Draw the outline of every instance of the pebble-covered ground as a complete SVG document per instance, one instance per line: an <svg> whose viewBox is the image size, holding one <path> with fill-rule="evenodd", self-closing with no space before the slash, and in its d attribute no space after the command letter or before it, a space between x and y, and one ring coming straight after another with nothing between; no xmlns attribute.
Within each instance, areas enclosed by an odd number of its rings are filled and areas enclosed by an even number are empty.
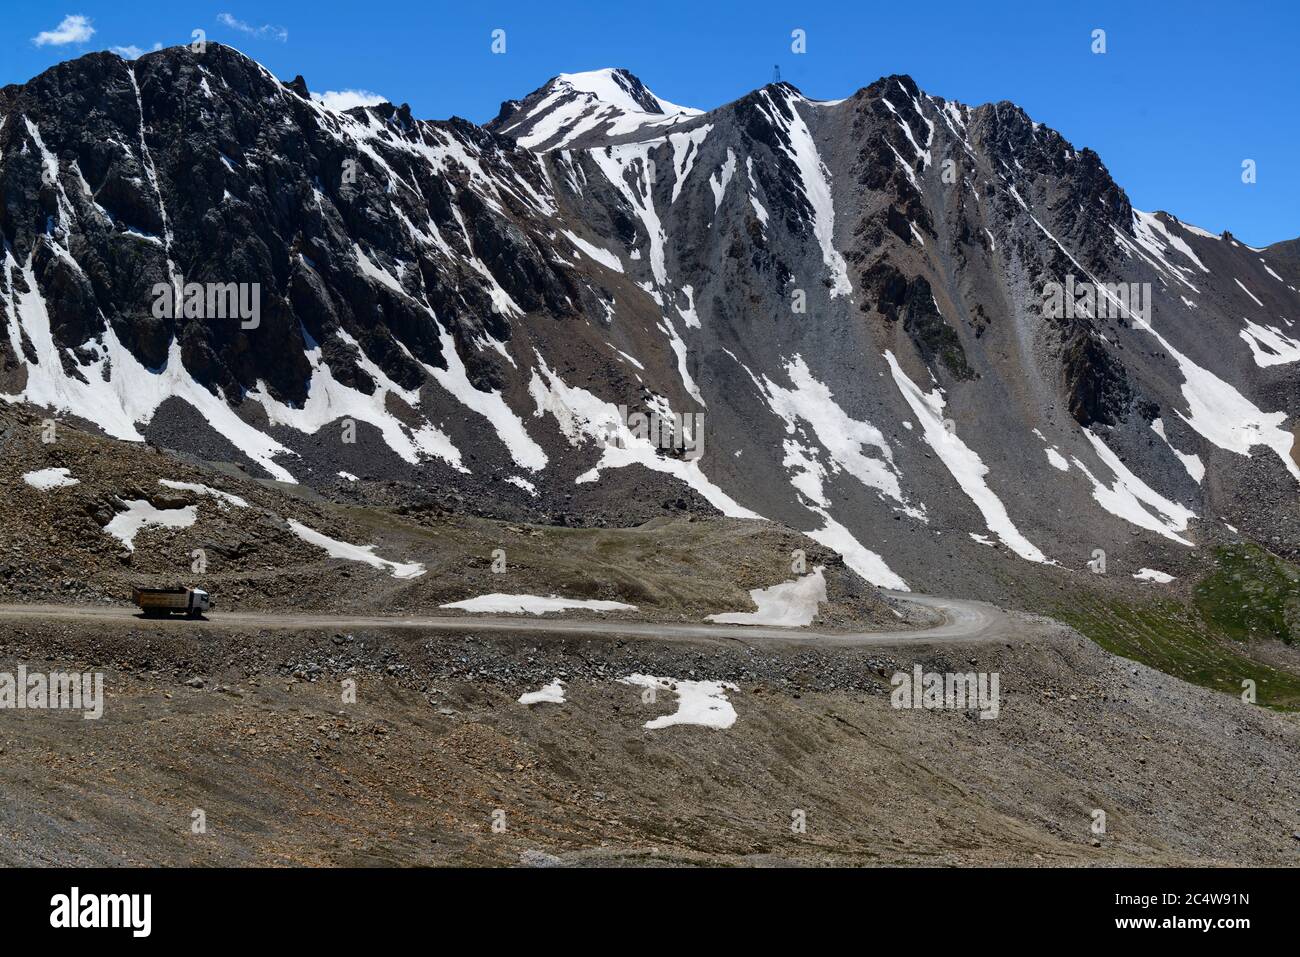
<svg viewBox="0 0 1300 957"><path fill-rule="evenodd" d="M1300 859L1300 813L1296 804L1300 719L1196 687L1111 655L1056 624L1025 616L1023 635L1009 642L942 648L808 650L764 645L395 633L190 633L181 622L94 631L53 625L8 627L0 645L0 668L103 668L109 694L100 721L66 713L11 711L0 714L0 785L8 797L0 816L0 856L6 864L571 864L598 863L1004 864L1229 863L1294 866ZM920 663L925 671L999 674L999 716L986 721L970 711L891 708L891 675ZM645 723L677 707L668 691L647 704L643 688L618 681L632 674L735 684L723 692L736 717L727 729L686 725L647 730ZM518 697L561 679L566 702L520 705ZM192 833L193 812L202 810L207 832ZM343 700L347 680L356 681L355 704ZM1105 812L1105 833L1093 832L1097 810Z"/></svg>

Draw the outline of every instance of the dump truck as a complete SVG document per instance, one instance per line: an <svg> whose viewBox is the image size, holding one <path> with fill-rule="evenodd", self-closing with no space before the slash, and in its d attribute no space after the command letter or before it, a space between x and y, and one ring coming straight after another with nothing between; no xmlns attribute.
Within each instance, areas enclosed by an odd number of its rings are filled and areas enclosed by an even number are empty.
<svg viewBox="0 0 1300 957"><path fill-rule="evenodd" d="M167 617L177 612L192 618L197 618L212 606L208 593L202 589L180 586L168 588L134 588L132 597L134 604L141 608L145 617Z"/></svg>

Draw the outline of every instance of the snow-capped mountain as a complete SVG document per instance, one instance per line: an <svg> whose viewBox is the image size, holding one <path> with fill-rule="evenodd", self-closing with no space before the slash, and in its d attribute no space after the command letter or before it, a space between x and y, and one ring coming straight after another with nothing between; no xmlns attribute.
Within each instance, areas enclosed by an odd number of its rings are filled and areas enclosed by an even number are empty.
<svg viewBox="0 0 1300 957"><path fill-rule="evenodd" d="M673 104L656 96L637 78L624 69L605 69L580 73L559 75L523 100L504 102L498 117L487 127L495 132L509 135L521 145L533 150L548 150L600 142L604 139L672 127L688 118L701 115L702 111Z"/></svg>
<svg viewBox="0 0 1300 957"><path fill-rule="evenodd" d="M668 505L785 522L831 547L872 583L896 588L993 587L1049 562L1080 570L1102 548L1118 568L1171 567L1188 551L1242 532L1287 549L1296 535L1300 248L1293 241L1260 250L1132 206L1100 160L1005 102L972 107L923 93L907 76L885 77L841 101L811 101L789 84L773 84L704 114L665 103L624 70L558 76L481 128L462 120L425 121L389 104L334 113L232 49L211 44L203 54L172 48L129 61L94 53L0 92L0 231L3 247L0 395L87 420L112 435L237 462L268 478L321 485L348 474L447 488L457 508L576 524L643 520ZM257 292L258 314L216 317L184 293L232 284ZM656 444L635 414L691 414ZM170 315L158 306L160 284L181 303Z"/></svg>

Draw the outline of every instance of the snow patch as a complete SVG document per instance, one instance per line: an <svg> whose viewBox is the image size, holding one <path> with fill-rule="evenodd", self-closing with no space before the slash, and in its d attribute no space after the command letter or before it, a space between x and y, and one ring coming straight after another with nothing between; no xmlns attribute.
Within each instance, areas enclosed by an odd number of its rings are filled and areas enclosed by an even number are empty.
<svg viewBox="0 0 1300 957"><path fill-rule="evenodd" d="M35 362L26 362L27 378L22 393L0 396L7 402L22 401L89 420L112 437L127 441L144 442L137 425L150 422L160 404L174 397L192 406L218 434L223 435L241 452L276 479L290 483L297 480L273 458L294 453L241 419L228 405L219 391L216 395L197 383L183 366L179 341L172 339L166 361L160 369L148 369L120 342L111 324L106 324L97 338L86 344L93 358L77 367L81 378L64 373L62 349L54 342L49 315L29 258L26 266L20 267L7 248L0 273L5 284L4 304L15 301L16 312L9 310L8 335L15 355L25 356L22 340L24 332L36 354ZM9 280L13 270L22 275L27 291L18 295Z"/></svg>
<svg viewBox="0 0 1300 957"><path fill-rule="evenodd" d="M1169 231L1161 220L1153 214L1134 210L1135 224L1135 233L1141 227L1140 241L1152 242L1156 233L1170 246L1191 261L1204 273L1210 273L1209 269L1202 263L1188 244L1180 237Z"/></svg>
<svg viewBox="0 0 1300 957"><path fill-rule="evenodd" d="M393 578L410 579L420 577L426 573L426 567L421 563L399 563L380 558L373 554L376 545L359 546L339 541L316 531L290 518L288 524L291 530L303 541L325 550L330 557L363 563L378 569L388 569Z"/></svg>
<svg viewBox="0 0 1300 957"><path fill-rule="evenodd" d="M643 728L655 730L676 725L695 725L720 729L730 728L737 719L737 714L725 694L726 690L739 691L737 685L723 681L707 681L677 680L640 674L633 674L618 680L624 684L673 692L677 698L677 711L645 722Z"/></svg>
<svg viewBox="0 0 1300 957"><path fill-rule="evenodd" d="M409 464L418 464L424 456L436 456L459 471L468 472L461 463L461 455L447 435L428 422L415 430L400 422L387 408L387 397L391 393L413 409L419 409L419 389L408 390L397 384L365 354L356 340L340 329L336 335L356 350L358 367L370 376L377 388L369 395L345 385L335 378L329 365L324 361L320 345L310 341L305 355L312 369L306 400L300 406L290 406L271 397L261 382L248 396L262 405L271 425L286 425L306 434L315 434L327 424L346 418L368 423L378 429L388 447Z"/></svg>
<svg viewBox="0 0 1300 957"><path fill-rule="evenodd" d="M122 503L126 506L126 510L118 513L102 530L121 541L128 551L134 551L134 538L144 527L157 526L172 528L185 528L194 525L197 519L196 506L186 506L176 509L158 509L146 500L127 500Z"/></svg>
<svg viewBox="0 0 1300 957"><path fill-rule="evenodd" d="M632 143L588 151L587 155L595 162L612 186L620 193L640 219L649 239L651 268L656 284L661 287L667 283L665 259L666 236L654 203L652 193L654 182L652 175L654 164L649 155L656 143ZM629 169L635 170L634 186L629 184L624 174Z"/></svg>
<svg viewBox="0 0 1300 957"><path fill-rule="evenodd" d="M578 236L568 229L563 229L562 233L577 249L589 258L611 270L620 273L624 272L623 265L616 254L587 241Z"/></svg>
<svg viewBox="0 0 1300 957"><path fill-rule="evenodd" d="M61 467L56 467L31 471L23 474L22 478L29 486L43 491L80 484L79 480L71 477L70 469Z"/></svg>
<svg viewBox="0 0 1300 957"><path fill-rule="evenodd" d="M441 608L462 610L473 613L524 614L542 615L547 613L575 609L601 611L637 610L637 606L614 601L587 599L570 599L553 596L545 597L522 594L493 593L455 602L440 605Z"/></svg>
<svg viewBox="0 0 1300 957"><path fill-rule="evenodd" d="M737 165L736 156L730 146L727 150L727 160L716 175L711 175L709 181L715 200L715 214L720 206L725 194L726 188L733 176Z"/></svg>
<svg viewBox="0 0 1300 957"><path fill-rule="evenodd" d="M1151 424L1152 428L1168 446L1173 453L1183 464L1190 477L1200 485L1205 473L1205 466L1199 456L1193 453L1184 453L1175 448L1168 437L1162 419L1156 417Z"/></svg>
<svg viewBox="0 0 1300 957"><path fill-rule="evenodd" d="M1178 413L1195 431L1220 448L1249 457L1254 446L1263 445L1273 450L1296 481L1300 483L1300 467L1290 456L1295 437L1281 426L1289 416L1286 411L1267 413L1258 408L1233 386L1194 362L1176 348L1148 322L1139 315L1131 314L1133 326L1149 333L1178 365L1185 381L1180 389L1189 408L1186 414ZM1038 220L1031 216L1032 220L1095 285L1101 285Z"/></svg>
<svg viewBox="0 0 1300 957"><path fill-rule="evenodd" d="M752 589L749 593L756 606L756 611L709 615L706 620L720 623L754 625L770 625L790 627L803 627L812 623L817 616L819 605L827 600L827 591L822 566L816 566L810 574L766 588Z"/></svg>
<svg viewBox="0 0 1300 957"><path fill-rule="evenodd" d="M667 139L673 151L673 164L674 180L670 203L675 203L698 157L705 139L712 129L712 125L705 124L685 132L668 133Z"/></svg>
<svg viewBox="0 0 1300 957"><path fill-rule="evenodd" d="M1246 327L1239 334L1249 347L1257 366L1266 367L1300 361L1300 342L1286 335L1275 327L1268 327L1246 320Z"/></svg>
<svg viewBox="0 0 1300 957"><path fill-rule="evenodd" d="M1069 463L1061 453L1054 447L1050 447L1044 450L1047 457L1051 465L1058 470L1065 472L1069 470Z"/></svg>
<svg viewBox="0 0 1300 957"><path fill-rule="evenodd" d="M539 690L522 694L518 700L518 703L529 706L541 703L548 703L561 704L565 702L564 682L560 679L555 679Z"/></svg>
<svg viewBox="0 0 1300 957"><path fill-rule="evenodd" d="M1260 261L1263 264L1266 271L1271 276L1280 282L1286 283L1287 282L1269 266L1261 256Z"/></svg>
<svg viewBox="0 0 1300 957"><path fill-rule="evenodd" d="M1263 308L1264 304L1239 280L1234 277L1234 283L1254 301L1259 306Z"/></svg>
<svg viewBox="0 0 1300 957"><path fill-rule="evenodd" d="M187 490L203 495L217 498L222 502L240 508L248 508L248 502L240 496L214 489L205 485L164 479L160 479L159 484L165 487L178 490Z"/></svg>
<svg viewBox="0 0 1300 957"><path fill-rule="evenodd" d="M816 507L810 509L822 518L824 524L820 529L804 532L807 536L840 554L848 567L862 578L875 586L903 592L910 591L908 584L888 567L882 556L862 545L847 528L832 518L826 510Z"/></svg>
<svg viewBox="0 0 1300 957"><path fill-rule="evenodd" d="M893 461L892 451L883 433L870 422L851 418L836 401L829 387L814 377L803 358L797 354L783 364L793 388L782 387L765 376L754 380L773 412L785 421L787 433L793 436L800 422L806 423L828 453L830 472L846 471L864 485L897 502L913 517L924 520L924 509L910 508L900 486L898 470ZM807 448L787 440L787 466L799 467L800 475L797 485L811 501L824 506L829 504L821 488L820 475L826 474Z"/></svg>
<svg viewBox="0 0 1300 957"><path fill-rule="evenodd" d="M523 490L532 496L536 497L538 493L534 484L520 476L513 475L507 477L505 481Z"/></svg>
<svg viewBox="0 0 1300 957"><path fill-rule="evenodd" d="M1137 573L1132 576L1135 579L1166 584L1175 580L1175 576L1150 568L1143 568Z"/></svg>
<svg viewBox="0 0 1300 957"><path fill-rule="evenodd" d="M479 390L470 381L463 361L456 350L453 337L439 324L438 332L447 368L443 369L420 363L433 379L467 408L486 419L517 465L531 471L541 470L548 464L548 458L543 450L529 435L521 419L509 406L500 392ZM429 310L430 317L435 319L433 312Z"/></svg>

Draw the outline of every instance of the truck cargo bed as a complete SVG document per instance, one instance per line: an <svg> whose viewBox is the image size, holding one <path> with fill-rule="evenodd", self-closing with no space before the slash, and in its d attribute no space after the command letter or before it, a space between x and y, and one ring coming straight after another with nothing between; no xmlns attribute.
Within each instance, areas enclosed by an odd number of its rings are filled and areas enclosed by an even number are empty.
<svg viewBox="0 0 1300 957"><path fill-rule="evenodd" d="M176 612L183 613L196 617L209 608L210 603L207 593L201 589L181 587L165 588L145 588L135 587L132 593L132 600L147 615L164 615Z"/></svg>

